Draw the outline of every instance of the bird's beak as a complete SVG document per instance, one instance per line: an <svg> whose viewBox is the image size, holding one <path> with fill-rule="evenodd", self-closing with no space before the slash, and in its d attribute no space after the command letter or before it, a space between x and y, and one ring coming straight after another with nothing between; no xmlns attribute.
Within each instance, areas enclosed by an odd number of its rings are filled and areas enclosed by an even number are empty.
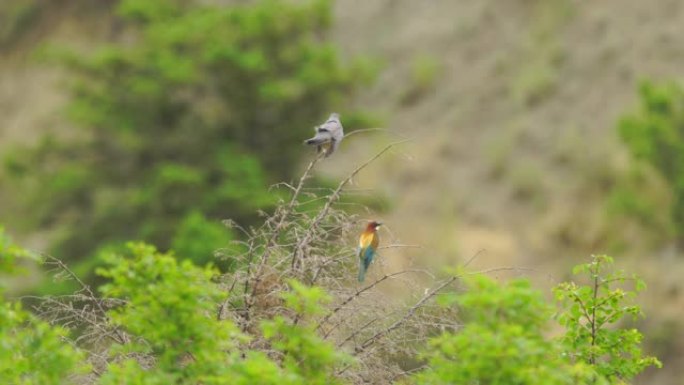
<svg viewBox="0 0 684 385"><path fill-rule="evenodd" d="M382 226L384 224L379 222L376 224L376 228L378 228Z"/></svg>

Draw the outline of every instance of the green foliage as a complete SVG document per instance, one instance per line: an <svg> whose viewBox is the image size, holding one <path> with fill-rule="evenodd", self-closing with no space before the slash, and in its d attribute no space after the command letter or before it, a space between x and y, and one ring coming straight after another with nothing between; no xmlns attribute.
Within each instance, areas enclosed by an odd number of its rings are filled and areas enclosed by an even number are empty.
<svg viewBox="0 0 684 385"><path fill-rule="evenodd" d="M649 82L643 82L639 90L641 103L637 111L624 117L619 123L618 128L621 137L634 157L647 163L659 172L667 182L672 193L671 215L677 234L681 238L684 233L684 88L674 83L657 84Z"/></svg>
<svg viewBox="0 0 684 385"><path fill-rule="evenodd" d="M89 383L110 384L250 384L345 384L339 370L357 364L354 360L319 333L320 317L330 313L323 308L332 298L321 288L307 286L294 279L287 280L287 288L281 292L280 310L249 327L238 313L224 307L230 298L211 267L198 267L189 260L181 260L143 243L129 243L127 255L112 253L104 257L108 267L98 269L98 273L110 281L100 289L104 297L106 323L95 330L116 330L115 342L101 343L99 357L107 357L106 365L99 365L90 375ZM661 366L656 358L644 356L640 347L642 336L638 330L618 325L623 318L641 315L640 308L629 302L645 285L640 279L609 271L612 258L598 255L589 263L575 267L575 273L588 276L587 286L572 282L560 284L555 291L560 304L556 317L565 331L561 337L548 337L553 308L527 280L517 279L502 283L485 276L458 272L466 288L464 292L446 294L441 297L443 305L458 307L464 327L433 337L422 356L428 368L410 377L407 381L418 384L590 384L595 385L624 384L650 365ZM50 325L23 311L19 305L2 301L0 305L0 377L4 383L31 384L57 384L76 379L90 368L87 356L61 327ZM3 236L0 245L3 255L21 255L26 253ZM627 282L633 282L634 291L621 288ZM80 314L88 309L72 309ZM234 322L244 326L241 331Z"/></svg>
<svg viewBox="0 0 684 385"><path fill-rule="evenodd" d="M217 312L225 296L212 279L217 272L209 268L197 267L187 260L180 262L171 255L157 252L153 247L143 244L130 244L131 258L112 254L107 260L109 267L98 272L112 281L101 288L106 297L126 299L125 305L109 312L110 319L133 336L131 343L111 348L112 354L151 358L151 367L146 368L137 360L131 358L112 363L101 379L101 384L197 384L224 384L228 380L233 384L318 384L339 383L333 377L333 366L345 362L347 358L317 336L313 327L299 321L320 313L319 303L327 298L320 289L307 287L291 280L292 292L284 295L285 303L294 313L295 319L279 316L262 324L263 336L282 359L276 361L261 351L244 349L250 338L241 333L232 322L219 319Z"/></svg>
<svg viewBox="0 0 684 385"><path fill-rule="evenodd" d="M84 365L84 357L80 352L64 342L65 331L59 327L54 327L40 320L23 310L19 304L1 301L0 306L0 359L0 380L5 384L33 384L38 385L63 384L71 375L87 369Z"/></svg>
<svg viewBox="0 0 684 385"><path fill-rule="evenodd" d="M4 227L0 226L0 273L7 273L13 271L15 267L15 261L18 256L22 256L28 253L23 249L14 244L10 238L5 232Z"/></svg>
<svg viewBox="0 0 684 385"><path fill-rule="evenodd" d="M618 177L612 185L606 201L606 207L612 226L611 232L623 231L627 224L633 223L638 226L642 240L652 240L654 244L658 244L669 241L676 234L677 230L670 212L672 208L672 193L670 185L658 172L644 164L633 164L625 174Z"/></svg>
<svg viewBox="0 0 684 385"><path fill-rule="evenodd" d="M282 364L287 371L301 378L306 379L306 384L338 384L343 383L335 376L332 370L335 366L351 361L347 355L335 349L333 345L325 343L315 332L315 323L303 326L282 316L278 316L271 320L262 322L263 335L272 343L273 348L283 355ZM321 303L329 301L329 297L319 288L306 286L291 279L289 283L292 291L288 293L283 293L283 298L287 307L296 312L298 322L303 317L320 314L322 310Z"/></svg>
<svg viewBox="0 0 684 385"><path fill-rule="evenodd" d="M316 315L322 311L320 304L329 302L330 298L321 288L313 287L308 287L301 283L295 280L289 280L288 283L291 289L291 292L285 292L282 296L287 307L300 314Z"/></svg>
<svg viewBox="0 0 684 385"><path fill-rule="evenodd" d="M635 328L613 327L627 317L635 318L642 315L639 306L632 304L635 294L645 288L644 282L635 276L629 277L620 271L611 272L612 258L605 256L592 256L592 262L575 267L574 273L586 275L588 281L588 285L579 285L573 282L562 283L555 290L556 297L563 304L558 316L559 323L567 329L561 340L566 349L566 353L573 361L588 364L595 368L598 373L605 377L612 383L623 383L650 366L660 367L661 363L655 357L645 356L641 350L642 334ZM632 281L634 289L629 291L619 286L627 281Z"/></svg>
<svg viewBox="0 0 684 385"><path fill-rule="evenodd" d="M104 296L126 299L126 305L111 311L109 315L113 323L120 326L137 337L133 342L115 349L118 353L134 353L152 355L155 359L154 368L146 370L130 358L114 365L102 380L106 384L132 383L149 376L154 381L145 383L183 383L190 380L206 383L216 383L212 379L220 375L228 361L223 351L234 347L239 340L236 328L230 323L220 322L212 315L221 296L219 289L209 281L215 272L209 268L197 268L188 260L180 262L168 254L159 254L153 247L142 244L130 244L132 258L111 255L106 262L112 267L98 270L101 275L112 281L100 288ZM185 365L180 364L184 360L192 360Z"/></svg>
<svg viewBox="0 0 684 385"><path fill-rule="evenodd" d="M231 230L227 228L220 223L208 220L203 214L197 211L193 211L187 215L179 225L171 246L178 255L191 257L194 263L201 265L205 264L213 260L214 252L221 247L225 247L231 243L234 239L234 235ZM227 268L230 266L232 261L227 261L220 267Z"/></svg>
<svg viewBox="0 0 684 385"><path fill-rule="evenodd" d="M645 224L653 226L657 224L657 219L654 213L658 212L657 202L652 202L645 196L638 191L641 184L648 182L641 172L633 170L613 189L608 198L608 212L612 215L628 215L637 219Z"/></svg>
<svg viewBox="0 0 684 385"><path fill-rule="evenodd" d="M332 19L329 1L315 0L306 2L262 1L246 6L221 6L174 0L121 0L116 7L118 18L130 39L98 49L90 55L66 54L59 56L74 75L69 115L73 122L84 129L67 140L46 137L35 149L19 149L4 162L14 181L16 199L36 213L26 226L61 224L62 230L55 253L70 259L90 256L99 244L140 238L166 249L174 245L182 247L185 256L203 262L209 248L226 239L213 230L208 239L173 239L179 224L197 211L211 220L230 217L243 225L254 224L257 209L270 209L278 198L267 190L273 181L287 180L306 150L300 144L314 125L343 103L356 88L371 78L369 63L341 64L335 48L324 40Z"/></svg>
<svg viewBox="0 0 684 385"><path fill-rule="evenodd" d="M69 345L64 343L65 331L61 328L52 326L23 310L20 304L6 301L2 295L2 289L0 286L0 382L4 384L46 385L55 384L62 384L70 376L88 368L84 364L84 356L76 349ZM18 257L30 256L29 252L13 244L0 226L0 273L16 272L14 260Z"/></svg>
<svg viewBox="0 0 684 385"><path fill-rule="evenodd" d="M430 348L424 355L430 369L415 376L414 382L418 384L538 384L587 384L598 379L589 367L579 364L573 364L563 358L557 345L544 336L552 310L545 302L540 292L531 288L528 281L520 279L500 284L485 276L472 276L465 279L466 293L451 295L446 302L456 304L463 310L464 327L456 333L445 333L430 342Z"/></svg>

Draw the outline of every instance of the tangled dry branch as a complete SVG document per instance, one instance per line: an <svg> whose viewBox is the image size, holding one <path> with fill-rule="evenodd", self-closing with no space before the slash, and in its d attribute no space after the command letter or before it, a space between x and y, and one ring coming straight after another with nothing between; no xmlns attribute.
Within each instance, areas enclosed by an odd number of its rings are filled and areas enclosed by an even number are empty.
<svg viewBox="0 0 684 385"><path fill-rule="evenodd" d="M238 253L232 247L218 252L219 258L231 258L239 268L216 279L227 297L217 308L216 319L234 321L243 332L254 337L247 348L264 350L271 355L275 354L261 337L258 328L261 322L279 315L291 319L293 323L309 322L321 338L359 358L355 363L339 368L336 374L351 383L388 383L423 366L416 358L418 349L431 335L447 330L458 330L459 324L456 309L436 306L432 300L441 293L455 289L456 276L437 279L433 273L419 267L411 267L379 276L364 286L359 287L355 280L357 264L354 247L361 220L360 215L339 208L343 194L356 176L379 158L404 141L390 144L356 168L333 189L325 191L315 187L306 187L321 157L312 159L295 185L281 184L291 193L258 228L239 229L246 237L238 243L242 251ZM109 310L123 304L120 300L99 297L63 263L57 259L47 256L45 262L65 277L76 281L80 289L71 296L31 298L37 313L52 322L77 331L76 337L70 342L92 350L93 378L112 360L123 358L105 355L107 345L112 343L124 345L137 338L112 325L107 315ZM282 294L289 290L287 282L289 278L321 287L333 298L324 314L316 319L303 320L283 306ZM420 246L397 243L386 244L383 249L414 249ZM155 357L134 357L144 366L152 365ZM398 281L404 289L400 295L391 292Z"/></svg>

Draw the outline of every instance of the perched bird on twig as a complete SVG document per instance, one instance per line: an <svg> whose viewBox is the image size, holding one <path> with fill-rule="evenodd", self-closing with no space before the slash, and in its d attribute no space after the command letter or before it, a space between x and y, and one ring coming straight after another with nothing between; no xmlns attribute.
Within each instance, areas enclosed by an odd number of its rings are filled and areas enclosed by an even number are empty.
<svg viewBox="0 0 684 385"><path fill-rule="evenodd" d="M371 221L367 224L366 228L359 238L358 254L359 262L359 268L358 281L363 282L368 268L373 260L379 244L379 237L377 233L377 230L382 224L376 221Z"/></svg>
<svg viewBox="0 0 684 385"><path fill-rule="evenodd" d="M316 136L306 140L304 143L308 145L313 145L317 146L317 151L320 155L322 151L326 157L330 156L338 147L344 136L343 128L340 121L340 117L338 113L331 113L327 121L315 128Z"/></svg>

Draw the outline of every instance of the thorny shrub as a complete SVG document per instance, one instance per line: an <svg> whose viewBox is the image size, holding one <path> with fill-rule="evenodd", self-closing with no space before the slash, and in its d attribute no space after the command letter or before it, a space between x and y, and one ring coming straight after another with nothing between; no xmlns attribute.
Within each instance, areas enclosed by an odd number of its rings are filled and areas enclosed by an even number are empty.
<svg viewBox="0 0 684 385"><path fill-rule="evenodd" d="M245 234L245 238L217 252L217 257L236 260L237 270L222 274L210 266L202 268L145 244L130 243L128 255L113 253L99 273L108 279L98 295L60 260L46 256L46 263L55 267L61 276L75 280L81 289L72 295L26 298L42 318L57 326L54 336L69 343L55 355L63 354L71 382L81 384L222 384L273 384L388 383L403 381L425 384L458 382L502 384L581 383L601 384L608 380L628 380L647 366L660 364L653 358L643 357L639 348L641 336L637 331L607 326L627 314L638 314L638 308L621 306L626 296L609 288L619 276L605 276L594 264L610 262L603 257L580 269L601 277L595 291L571 283L561 285L557 292L562 304L558 316L567 333L560 341L546 336L552 308L526 281L516 280L502 285L483 277L482 273L516 268L496 268L481 272L452 271L445 278L435 278L425 270L411 269L385 274L376 270L367 284L357 285L353 271L357 268L352 239L357 235L360 217L338 208L352 178L376 159L394 147L394 142L363 164L325 195L305 185L319 159L313 159L295 185L285 185L292 193L257 228L235 228ZM400 279L408 294L399 299L380 289L390 281ZM19 329L43 339L32 324L0 326L0 332L15 335ZM82 353L87 359L89 373L79 373L73 358ZM596 332L590 339L585 330L593 319ZM580 307L596 310L595 318L587 318ZM26 376L25 383L62 383L51 379L36 382ZM443 296L445 306L434 305L434 299ZM13 355L26 353L26 347L18 346ZM384 248L403 246L386 242ZM456 287L462 280L467 290Z"/></svg>

